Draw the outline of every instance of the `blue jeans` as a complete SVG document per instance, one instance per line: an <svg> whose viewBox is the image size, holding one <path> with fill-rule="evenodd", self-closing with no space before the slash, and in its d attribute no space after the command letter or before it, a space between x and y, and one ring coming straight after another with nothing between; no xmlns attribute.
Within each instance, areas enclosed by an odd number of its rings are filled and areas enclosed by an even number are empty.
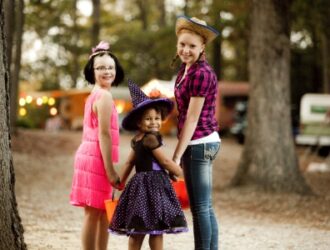
<svg viewBox="0 0 330 250"><path fill-rule="evenodd" d="M195 244L195 250L218 250L218 226L216 217L213 209L212 198L212 164L219 150L220 146L220 142L213 142L211 143L207 143L188 146L182 158L182 163L190 204L190 208L192 213L193 221L194 240Z"/></svg>

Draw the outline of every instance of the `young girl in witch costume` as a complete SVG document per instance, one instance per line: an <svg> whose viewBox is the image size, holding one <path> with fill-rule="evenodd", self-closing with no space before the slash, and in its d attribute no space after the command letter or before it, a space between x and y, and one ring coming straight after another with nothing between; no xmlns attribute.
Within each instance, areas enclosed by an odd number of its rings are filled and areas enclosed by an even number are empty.
<svg viewBox="0 0 330 250"><path fill-rule="evenodd" d="M122 123L123 128L130 131L137 131L131 142L132 149L122 171L121 180L122 185L126 181L134 166L136 174L131 178L120 197L119 201L112 220L109 227L110 232L116 234L123 234L129 236L129 250L141 249L145 235L149 233L149 245L152 250L158 250L163 249L163 234L185 232L188 230L186 220L170 181L169 175L182 176L182 169L170 159L165 156L162 148L163 144L161 135L159 133L162 121L170 113L173 108L173 102L167 98L151 99L143 93L137 85L129 81L129 88L133 104L133 109L124 119Z"/></svg>

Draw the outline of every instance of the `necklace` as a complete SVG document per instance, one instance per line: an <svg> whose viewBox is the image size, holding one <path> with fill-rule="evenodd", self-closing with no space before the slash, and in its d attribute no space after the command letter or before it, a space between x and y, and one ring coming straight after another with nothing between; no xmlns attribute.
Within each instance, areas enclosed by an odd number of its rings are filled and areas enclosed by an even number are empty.
<svg viewBox="0 0 330 250"><path fill-rule="evenodd" d="M188 69L186 67L183 75L179 82L178 82L176 86L179 87L185 78L187 74Z"/></svg>

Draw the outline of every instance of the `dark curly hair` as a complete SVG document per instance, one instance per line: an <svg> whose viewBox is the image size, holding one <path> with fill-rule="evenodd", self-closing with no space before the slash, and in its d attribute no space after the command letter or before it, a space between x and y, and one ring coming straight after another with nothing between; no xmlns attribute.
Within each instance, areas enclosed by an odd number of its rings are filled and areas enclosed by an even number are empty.
<svg viewBox="0 0 330 250"><path fill-rule="evenodd" d="M91 84L95 84L94 65L94 58L99 56L108 55L114 60L116 69L116 74L113 84L112 82L112 86L117 86L123 81L124 77L125 76L124 71L118 59L115 55L108 51L104 51L92 56L88 61L84 68L84 75L86 80Z"/></svg>
<svg viewBox="0 0 330 250"><path fill-rule="evenodd" d="M150 103L150 105L147 105L141 110L135 114L135 118L139 123L142 119L143 114L144 115L147 110L153 109L162 116L161 117L161 118L163 122L169 113L168 109L163 105L159 104L156 104Z"/></svg>

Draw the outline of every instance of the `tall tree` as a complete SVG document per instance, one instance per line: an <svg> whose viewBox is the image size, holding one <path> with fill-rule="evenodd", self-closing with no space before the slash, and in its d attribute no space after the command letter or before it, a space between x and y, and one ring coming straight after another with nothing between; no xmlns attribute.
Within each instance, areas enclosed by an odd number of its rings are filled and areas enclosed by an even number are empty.
<svg viewBox="0 0 330 250"><path fill-rule="evenodd" d="M184 15L188 15L187 16L191 13L189 13L189 0L184 0L184 4L183 11Z"/></svg>
<svg viewBox="0 0 330 250"><path fill-rule="evenodd" d="M148 17L149 3L146 2L148 1L142 0L136 0L136 4L139 10L139 18L142 23L142 28L143 30L147 30L149 25L148 21Z"/></svg>
<svg viewBox="0 0 330 250"><path fill-rule="evenodd" d="M166 15L165 0L157 0L156 4L160 12L158 22L159 27L164 27L166 24Z"/></svg>
<svg viewBox="0 0 330 250"><path fill-rule="evenodd" d="M322 34L321 37L322 64L322 82L323 87L322 89L324 93L330 93L330 72L329 68L330 68L329 58L330 52L329 53L330 47L330 36L329 36L326 34Z"/></svg>
<svg viewBox="0 0 330 250"><path fill-rule="evenodd" d="M11 67L12 57L12 52L14 51L13 46L14 35L15 33L13 27L15 27L15 1L9 0L4 0L4 6L6 10L5 15L5 34L6 42L6 55L9 74L9 78L8 81L10 82L9 85L11 90L16 87L11 83L12 81ZM11 103L10 108L13 112L10 113L11 121L11 130L13 131L15 127L16 120L15 103L11 97ZM14 91L10 91L11 94Z"/></svg>
<svg viewBox="0 0 330 250"><path fill-rule="evenodd" d="M9 75L6 64L7 64L5 50L6 52L4 24L4 16L3 7L4 1L0 0L0 35L1 33L0 42L0 135L1 133L0 140L0 226L1 230L0 239L0 249L13 250L25 250L26 246L24 242L23 229L20 217L18 213L17 204L15 194L15 177L11 152L10 137L9 99L9 80L8 82Z"/></svg>
<svg viewBox="0 0 330 250"><path fill-rule="evenodd" d="M214 41L212 45L213 45L213 64L214 70L216 74L218 79L222 78L221 77L221 44L222 36L221 31L219 37L219 38ZM219 31L221 30L220 23L220 14L219 16L220 10L220 1L213 0L212 4L211 13L213 21L213 27L214 27Z"/></svg>
<svg viewBox="0 0 330 250"><path fill-rule="evenodd" d="M299 170L291 129L290 106L290 50L289 27L289 13L290 1L284 0L266 0L262 1L256 0L252 0L250 45L249 50L249 71L251 88L249 100L248 115L248 125L245 145L239 167L233 182L237 184L251 177L254 182L265 189L280 191L287 191L303 193L311 192L309 188L306 184Z"/></svg>
<svg viewBox="0 0 330 250"><path fill-rule="evenodd" d="M93 7L92 18L91 37L91 47L95 47L98 43L99 42L100 30L101 26L100 28L100 0L92 0Z"/></svg>
<svg viewBox="0 0 330 250"><path fill-rule="evenodd" d="M330 24L329 16L330 14L330 5L329 1L323 0L318 0L318 4L319 4L317 9L319 14L319 24L318 28L320 39L321 47L320 45L322 64L322 92L325 93L330 93L330 62L329 58L330 54L330 32L328 28Z"/></svg>
<svg viewBox="0 0 330 250"><path fill-rule="evenodd" d="M73 12L72 16L73 24L73 32L72 36L73 42L71 47L72 59L72 71L71 75L72 81L71 87L76 87L76 86L80 72L79 57L80 52L78 47L79 37L80 36L79 29L77 22L78 17L77 16L77 0L73 0ZM99 28L98 31L91 35L93 40L98 39L99 35ZM94 36L92 35L95 35L96 39ZM95 42L94 40L92 43Z"/></svg>
<svg viewBox="0 0 330 250"><path fill-rule="evenodd" d="M11 132L16 133L17 110L18 102L19 78L21 66L21 60L22 42L24 22L24 0L16 0L15 21L15 29L13 42L14 53L11 54L12 59L12 63L10 69L10 109L10 116Z"/></svg>
<svg viewBox="0 0 330 250"><path fill-rule="evenodd" d="M4 0L4 7L7 11L5 13L5 31L6 35L7 53L7 57L8 65L12 64L11 63L12 52L13 40L14 30L15 29L11 28L15 26L15 0Z"/></svg>

